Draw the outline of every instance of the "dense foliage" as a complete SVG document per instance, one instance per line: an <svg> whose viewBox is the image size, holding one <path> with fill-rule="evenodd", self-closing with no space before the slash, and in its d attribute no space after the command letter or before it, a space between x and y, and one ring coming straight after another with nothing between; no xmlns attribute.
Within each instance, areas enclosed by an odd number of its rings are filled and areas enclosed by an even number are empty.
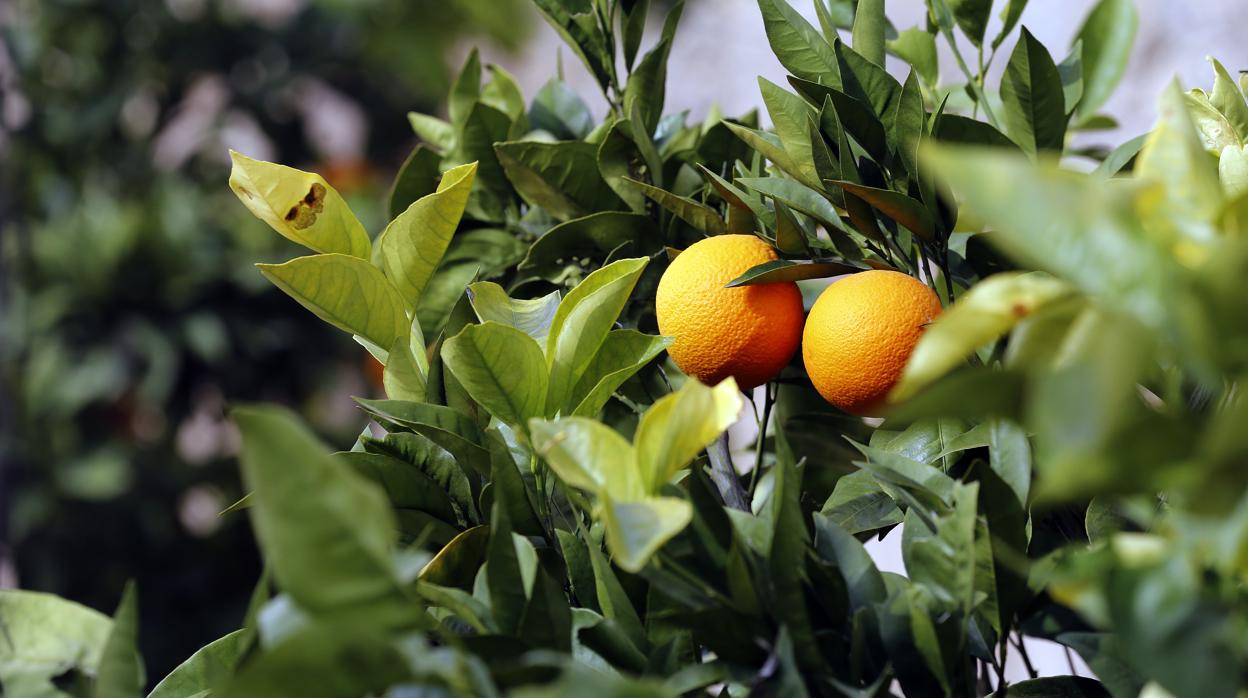
<svg viewBox="0 0 1248 698"><path fill-rule="evenodd" d="M240 629L204 648L158 685L152 695L680 695L719 686L730 695L1005 695L1004 664L1025 636L1053 640L1081 655L1100 678L1042 677L1007 687L1013 696L1235 696L1248 681L1244 576L1248 552L1243 380L1248 361L1248 105L1244 89L1217 63L1212 92L1167 90L1155 130L1116 149L1069 149L1073 137L1107 123L1098 112L1121 76L1134 32L1135 10L1127 0L1101 0L1060 60L1016 24L1025 2L1007 2L999 35L985 34L993 3L929 0L927 26L895 31L880 0L819 3L819 30L782 0L757 0L774 52L791 74L788 88L760 81L772 129L760 130L757 117L663 115L667 60L683 8L677 3L650 49L639 56L648 2L541 0L536 3L596 78L612 107L601 124L559 79L527 102L505 71L471 58L451 88L448 119L409 115L423 143L410 154L388 200L391 222L372 237L323 177L235 154L230 187L253 214L314 254L260 267L261 274L319 317L352 335L385 365L386 400L358 400L372 421L349 451L332 453L287 411L259 405L235 409L248 495L230 511L247 510L268 567ZM852 418L821 402L796 363L753 395L760 424L753 467L739 477L721 435L746 405L731 379L714 387L683 379L661 356L668 339L654 334L654 286L670 255L705 234L758 233L784 257L746 272L733 285L822 278L873 268L901 269L932 285L947 307L919 341L883 423ZM133 648L136 595L126 593L113 620L46 596L10 591L0 602L15 651L0 656L6 690L139 693L141 664ZM901 525L906 576L878 571L862 544ZM936 40L948 42L965 81L939 85ZM1018 35L995 90L984 76L1007 38ZM911 68L902 82L881 67L890 53Z"/></svg>

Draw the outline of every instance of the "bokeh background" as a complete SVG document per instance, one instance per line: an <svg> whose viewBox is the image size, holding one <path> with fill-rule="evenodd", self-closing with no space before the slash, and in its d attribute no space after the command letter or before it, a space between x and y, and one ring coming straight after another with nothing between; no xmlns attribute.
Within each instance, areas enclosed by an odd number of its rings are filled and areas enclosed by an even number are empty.
<svg viewBox="0 0 1248 698"><path fill-rule="evenodd" d="M236 438L224 416L228 404L267 400L296 407L332 444L347 446L364 423L348 396L376 392L363 350L273 289L251 266L254 261L282 261L298 251L246 212L227 189L228 149L322 173L344 194L370 230L379 230L388 180L414 143L405 115L408 110L441 113L449 79L473 45L514 74L530 96L562 66L568 79L600 113L606 109L588 75L524 0L0 0L0 464L0 585L46 590L110 613L127 578L139 582L142 644L150 676L160 677L198 647L236 627L260 568L246 517L218 515L241 494L234 457ZM1248 6L1241 0L1138 0L1141 22L1131 66L1109 109L1120 127L1091 138L1115 144L1150 128L1154 96L1177 74L1187 86L1208 83L1207 54L1217 55L1231 68L1248 68ZM784 71L771 53L753 0L690 0L669 63L668 109L699 117L716 104L732 115L760 106L756 76L783 83ZM1092 0L1032 0L1022 22L1055 53L1064 55ZM922 22L922 0L892 0L888 15L902 28ZM874 548L884 569L901 570L887 540ZM810 1L792 2L814 19ZM752 421L735 438L748 443Z"/></svg>

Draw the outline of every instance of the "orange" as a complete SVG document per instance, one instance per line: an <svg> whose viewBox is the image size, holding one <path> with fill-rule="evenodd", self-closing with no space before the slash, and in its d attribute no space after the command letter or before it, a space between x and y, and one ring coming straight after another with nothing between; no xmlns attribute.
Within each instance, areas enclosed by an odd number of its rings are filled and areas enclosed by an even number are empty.
<svg viewBox="0 0 1248 698"><path fill-rule="evenodd" d="M676 338L668 353L682 371L711 386L730 376L746 391L773 379L792 358L802 337L803 309L801 293L793 281L726 288L725 284L755 266L778 258L770 245L754 235L719 235L698 241L679 254L664 273L657 288L656 311L660 333Z"/></svg>
<svg viewBox="0 0 1248 698"><path fill-rule="evenodd" d="M898 380L923 330L942 311L939 299L929 287L911 276L896 271L872 270L841 278L825 289L811 308L803 336L803 359L807 373L818 392L829 402L848 413L864 416L875 415L884 408L886 396Z"/></svg>

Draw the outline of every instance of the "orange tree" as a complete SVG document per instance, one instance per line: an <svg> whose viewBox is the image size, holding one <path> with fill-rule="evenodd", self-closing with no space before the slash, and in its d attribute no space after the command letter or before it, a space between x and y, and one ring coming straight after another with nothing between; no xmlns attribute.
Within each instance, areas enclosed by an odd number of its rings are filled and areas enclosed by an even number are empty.
<svg viewBox="0 0 1248 698"><path fill-rule="evenodd" d="M667 58L683 8L676 4L651 49L639 56L648 2L540 0L536 3L597 80L611 107L602 123L557 79L527 102L507 72L471 57L450 92L448 120L412 113L420 139L394 184L387 227L371 236L320 176L235 155L230 187L257 218L314 253L259 270L300 304L353 337L384 365L385 400L358 400L371 423L348 450L332 453L289 413L272 407L238 407L243 481L252 492L229 511L247 510L268 565L240 630L207 646L158 684L151 695L697 695L712 687L732 695L1236 696L1245 682L1246 404L1240 387L1247 362L1248 101L1221 65L1211 93L1167 91L1156 130L1113 150L1066 150L1073 133L1106 125L1098 111L1121 76L1137 20L1128 1L1098 2L1067 54L1055 57L1017 24L1025 2L1006 2L998 32L987 33L993 3L929 0L927 25L896 32L879 1L818 3L818 29L782 0L758 0L769 40L790 75L787 87L760 81L772 129L760 130L757 117L663 115ZM815 320L838 331L805 331L806 347L752 394L760 427L749 477L739 475L721 434L740 417L755 371L717 370L715 386L682 376L664 349L715 329L714 321L657 334L655 298L671 278L677 293L658 308L679 318L681 295L731 326L753 311L742 288L864 273L832 284ZM7 591L0 600L9 645L0 645L0 680L10 692L138 694L143 679L133 644L136 595L126 593L113 619L51 597ZM865 421L827 404L811 384L841 377L825 342L889 356L898 369L872 385L885 419ZM724 234L755 236L773 249L720 286L699 283L723 271L668 263L676 251ZM1100 678L1043 677L1006 685L1004 662L1025 650L1022 637L1049 638L1080 654ZM906 576L878 571L862 543L899 526ZM940 301L885 283L875 305L866 279L882 270L923 281ZM961 78L938 83L937 41L949 43ZM999 85L985 77L1000 48L1016 35ZM909 67L902 81L882 69L890 53ZM750 365L750 342L719 347ZM765 335L758 350L784 353Z"/></svg>

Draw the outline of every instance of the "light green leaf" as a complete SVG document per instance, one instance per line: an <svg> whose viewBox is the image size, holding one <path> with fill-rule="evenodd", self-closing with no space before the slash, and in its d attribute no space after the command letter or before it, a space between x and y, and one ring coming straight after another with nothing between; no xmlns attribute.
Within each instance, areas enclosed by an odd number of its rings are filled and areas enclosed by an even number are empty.
<svg viewBox="0 0 1248 698"><path fill-rule="evenodd" d="M596 418L615 390L673 342L673 338L647 335L632 329L620 329L611 331L573 389L568 404L576 404L573 415Z"/></svg>
<svg viewBox="0 0 1248 698"><path fill-rule="evenodd" d="M688 501L672 497L650 497L637 501L617 501L604 491L600 496L599 505L605 526L605 535L607 546L616 564L626 572L638 573L661 546L683 530L692 519L692 508Z"/></svg>
<svg viewBox="0 0 1248 698"><path fill-rule="evenodd" d="M513 427L523 428L530 418L542 416L546 403L548 381L545 358L541 348L533 338L518 329L492 321L477 325L470 325L443 344L442 359L471 397L501 421Z"/></svg>
<svg viewBox="0 0 1248 698"><path fill-rule="evenodd" d="M481 102L497 109L508 115L513 122L524 117L526 108L524 96L514 77L500 66L492 64L486 67L491 76L491 80L484 88L481 93Z"/></svg>
<svg viewBox="0 0 1248 698"><path fill-rule="evenodd" d="M1063 88L1065 113L1069 114L1073 113L1082 97L1083 93L1082 52L1082 41L1076 40L1066 58L1057 65Z"/></svg>
<svg viewBox="0 0 1248 698"><path fill-rule="evenodd" d="M101 655L94 693L95 698L139 698L142 694L142 688L146 681L141 659L137 647L138 619L137 603L134 581L126 584L120 602L113 618L113 624Z"/></svg>
<svg viewBox="0 0 1248 698"><path fill-rule="evenodd" d="M604 491L621 500L628 501L644 498L644 484L639 474L634 447L613 429L597 421L581 417L567 417L552 421L536 419L530 421L529 426L534 448L566 484L593 494Z"/></svg>
<svg viewBox="0 0 1248 698"><path fill-rule="evenodd" d="M885 0L859 0L854 15L854 22L852 28L852 47L865 58L882 67L885 63L885 33L887 24L885 16Z"/></svg>
<svg viewBox="0 0 1248 698"><path fill-rule="evenodd" d="M929 89L937 85L939 78L939 66L935 40L935 35L926 31L920 27L912 27L901 32L895 40L888 42L888 49L910 64Z"/></svg>
<svg viewBox="0 0 1248 698"><path fill-rule="evenodd" d="M1082 60L1084 90L1078 113L1082 119L1093 115L1109 98L1124 74L1130 55L1138 23L1137 11L1133 0L1101 0L1088 16L1076 37L1083 45Z"/></svg>
<svg viewBox="0 0 1248 698"><path fill-rule="evenodd" d="M660 398L641 417L634 440L637 448L639 466L648 492L657 493L676 473L687 465L722 432L735 422L743 403L735 380L728 378L713 388L704 385L696 380L688 380L678 391Z"/></svg>
<svg viewBox="0 0 1248 698"><path fill-rule="evenodd" d="M1223 150L1218 165L1219 178L1228 201L1234 200L1248 194L1248 145L1240 147L1229 147Z"/></svg>
<svg viewBox="0 0 1248 698"><path fill-rule="evenodd" d="M417 306L424 290L446 251L463 214L477 170L476 162L451 169L444 174L436 192L418 199L388 225L379 237L374 250L374 263L382 269L410 307Z"/></svg>
<svg viewBox="0 0 1248 698"><path fill-rule="evenodd" d="M1241 146L1242 142L1226 115L1213 106L1209 96L1201 90L1195 88L1183 96L1188 112L1199 132L1205 148L1216 155L1226 148Z"/></svg>
<svg viewBox="0 0 1248 698"><path fill-rule="evenodd" d="M1159 107L1160 113L1158 123L1148 137L1138 156L1134 174L1140 179L1162 183L1167 186L1161 208L1176 222L1211 222L1220 210L1223 199L1215 159L1204 149L1185 105L1185 99L1176 82L1172 84L1163 92Z"/></svg>
<svg viewBox="0 0 1248 698"><path fill-rule="evenodd" d="M559 306L560 296L558 290L541 297L532 299L511 299L502 287L492 282L477 282L468 286L472 306L477 316L482 323L491 321L518 329L534 339L540 346L545 347L551 324Z"/></svg>
<svg viewBox="0 0 1248 698"><path fill-rule="evenodd" d="M974 286L925 330L909 359L901 378L890 395L890 401L907 399L961 363L978 348L1005 335L1019 322L1047 304L1063 297L1072 291L1067 284L1042 272L1007 272L990 276Z"/></svg>
<svg viewBox="0 0 1248 698"><path fill-rule="evenodd" d="M325 321L349 333L361 336L381 348L389 348L399 339L407 337L411 327L405 311L406 305L399 292L378 268L361 258L342 254L323 254L300 257L281 264L256 264L262 274L299 303Z"/></svg>
<svg viewBox="0 0 1248 698"><path fill-rule="evenodd" d="M316 615L349 611L393 627L411 621L416 611L400 587L391 554L397 525L383 490L354 472L349 465L330 456L326 449L289 411L271 407L247 407L232 411L242 435L241 461L245 486L253 492L249 511L257 537L278 585L301 607Z"/></svg>
<svg viewBox="0 0 1248 698"><path fill-rule="evenodd" d="M428 369L427 365L423 365L424 353L417 355L413 351L407 338L399 338L389 352L383 373L383 384L388 399L424 402L426 393L426 376Z"/></svg>
<svg viewBox="0 0 1248 698"><path fill-rule="evenodd" d="M1241 143L1248 143L1248 104L1243 93L1220 62L1211 57L1207 57L1215 70L1215 79L1210 101L1214 108L1225 115Z"/></svg>
<svg viewBox="0 0 1248 698"><path fill-rule="evenodd" d="M92 609L47 593L9 589L0 590L0 627L4 630L0 643L0 684L8 695L59 696L52 679L72 669L94 677L113 624L110 618Z"/></svg>
<svg viewBox="0 0 1248 698"><path fill-rule="evenodd" d="M147 698L186 698L211 689L233 674L243 656L243 652L255 631L245 628L230 633L204 646L179 665L154 688Z"/></svg>
<svg viewBox="0 0 1248 698"><path fill-rule="evenodd" d="M252 213L286 238L320 253L339 253L368 260L370 249L369 237L363 227L339 194L319 175L276 164L252 159L234 151L229 151L233 164L229 181L230 187Z"/></svg>
<svg viewBox="0 0 1248 698"><path fill-rule="evenodd" d="M915 584L921 585L933 595L938 611L968 616L974 605L975 589L975 562L974 547L978 483L965 484L955 481L952 490L952 506L948 512L936 518L934 530L912 510L906 516L902 545L902 551L908 575Z"/></svg>
<svg viewBox="0 0 1248 698"><path fill-rule="evenodd" d="M836 58L831 46L809 22L784 0L758 0L767 36L773 51L781 64L794 75L800 78L839 87L840 81Z"/></svg>
<svg viewBox="0 0 1248 698"><path fill-rule="evenodd" d="M433 116L415 112L409 112L407 116L414 132L422 141L437 150L445 153L453 148L455 140L455 130L452 124Z"/></svg>
<svg viewBox="0 0 1248 698"><path fill-rule="evenodd" d="M546 408L546 412L569 411L568 398L577 382L598 351L623 308L647 263L648 258L630 258L616 261L591 273L563 299L552 322L546 348L546 357L550 372L550 386Z"/></svg>

